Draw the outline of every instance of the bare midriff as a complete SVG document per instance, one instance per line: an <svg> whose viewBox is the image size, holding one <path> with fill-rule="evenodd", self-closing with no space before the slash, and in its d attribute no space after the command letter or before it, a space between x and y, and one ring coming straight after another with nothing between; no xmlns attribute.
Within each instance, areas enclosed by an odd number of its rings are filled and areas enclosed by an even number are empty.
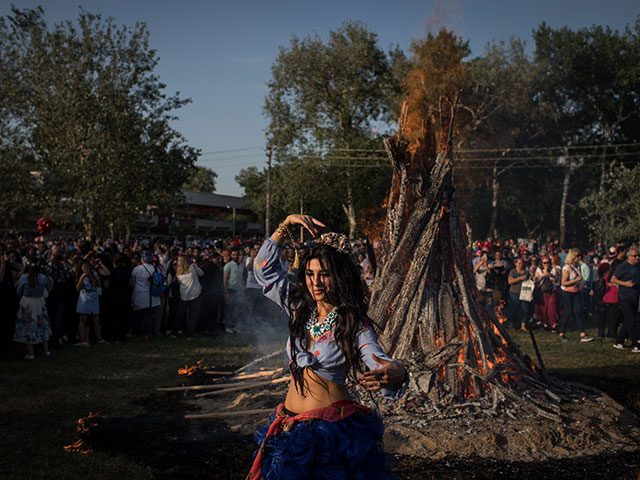
<svg viewBox="0 0 640 480"><path fill-rule="evenodd" d="M285 407L290 411L296 413L300 413L311 410L324 407L338 401L350 399L346 386L332 382L321 377L308 368L303 368L303 374L304 392L297 391L293 378L291 379L287 396L285 402Z"/></svg>

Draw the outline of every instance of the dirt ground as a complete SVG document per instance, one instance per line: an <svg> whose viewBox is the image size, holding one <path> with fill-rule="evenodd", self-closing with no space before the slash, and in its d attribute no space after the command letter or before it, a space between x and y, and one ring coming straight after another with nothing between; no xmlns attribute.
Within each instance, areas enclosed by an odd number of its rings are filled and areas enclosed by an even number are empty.
<svg viewBox="0 0 640 480"><path fill-rule="evenodd" d="M640 425L637 417L604 393L588 390L583 397L561 404L561 421L550 420L525 412L516 412L515 420L504 414L493 417L465 414L454 418L424 421L398 415L384 417L386 428L384 440L390 463L400 479L490 479L515 477L520 480L565 479L640 479ZM264 415L236 417L223 420L198 419L185 421L183 414L275 407L284 397L286 386L282 384L268 389L196 399L192 393L173 392L167 393L158 392L138 401L150 413L132 418L91 418L92 426L81 435L85 445L93 449L125 454L152 469L154 478L165 480L188 478L195 480L208 478L240 479L246 476L255 447L252 436L253 430L266 420ZM194 376L187 383L204 383L205 378Z"/></svg>

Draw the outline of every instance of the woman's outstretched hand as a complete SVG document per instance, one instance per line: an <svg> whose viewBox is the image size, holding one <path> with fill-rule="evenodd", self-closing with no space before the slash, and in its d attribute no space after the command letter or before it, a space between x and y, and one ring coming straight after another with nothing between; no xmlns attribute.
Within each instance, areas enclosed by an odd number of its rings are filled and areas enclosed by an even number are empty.
<svg viewBox="0 0 640 480"><path fill-rule="evenodd" d="M285 219L284 223L288 226L296 225L300 225L307 229L314 238L318 232L316 226L323 227L327 226L321 222L313 217L309 215L295 214L291 214Z"/></svg>
<svg viewBox="0 0 640 480"><path fill-rule="evenodd" d="M360 384L367 388L367 390L372 391L398 384L404 381L406 377L406 372L403 366L395 362L383 359L378 357L374 354L372 354L372 358L383 367L377 369L368 371L362 375L359 379Z"/></svg>

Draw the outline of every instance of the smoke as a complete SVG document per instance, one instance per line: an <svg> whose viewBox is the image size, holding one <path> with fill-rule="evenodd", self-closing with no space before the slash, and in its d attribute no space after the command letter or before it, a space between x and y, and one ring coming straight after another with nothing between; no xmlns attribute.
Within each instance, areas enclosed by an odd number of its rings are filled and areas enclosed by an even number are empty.
<svg viewBox="0 0 640 480"><path fill-rule="evenodd" d="M226 302L224 319L225 327L230 328L244 336L249 344L254 345L257 355L270 353L280 345L284 352L288 331L288 316L274 303L262 295L262 289L254 288L245 288L234 293Z"/></svg>
<svg viewBox="0 0 640 480"><path fill-rule="evenodd" d="M442 28L446 28L451 30L459 36L462 36L462 20L463 20L461 4L463 0L436 0L431 12L427 16L421 29L424 35L428 34L437 35Z"/></svg>

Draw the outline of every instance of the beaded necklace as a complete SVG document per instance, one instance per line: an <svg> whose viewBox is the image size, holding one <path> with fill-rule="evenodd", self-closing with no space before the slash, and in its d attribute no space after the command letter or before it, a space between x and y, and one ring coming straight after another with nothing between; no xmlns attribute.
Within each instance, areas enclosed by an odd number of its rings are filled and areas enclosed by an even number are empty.
<svg viewBox="0 0 640 480"><path fill-rule="evenodd" d="M312 312L309 318L306 323L306 328L310 335L315 338L320 336L330 331L334 330L337 323L337 307L335 307L327 316L324 320L318 322L317 313L317 308Z"/></svg>

